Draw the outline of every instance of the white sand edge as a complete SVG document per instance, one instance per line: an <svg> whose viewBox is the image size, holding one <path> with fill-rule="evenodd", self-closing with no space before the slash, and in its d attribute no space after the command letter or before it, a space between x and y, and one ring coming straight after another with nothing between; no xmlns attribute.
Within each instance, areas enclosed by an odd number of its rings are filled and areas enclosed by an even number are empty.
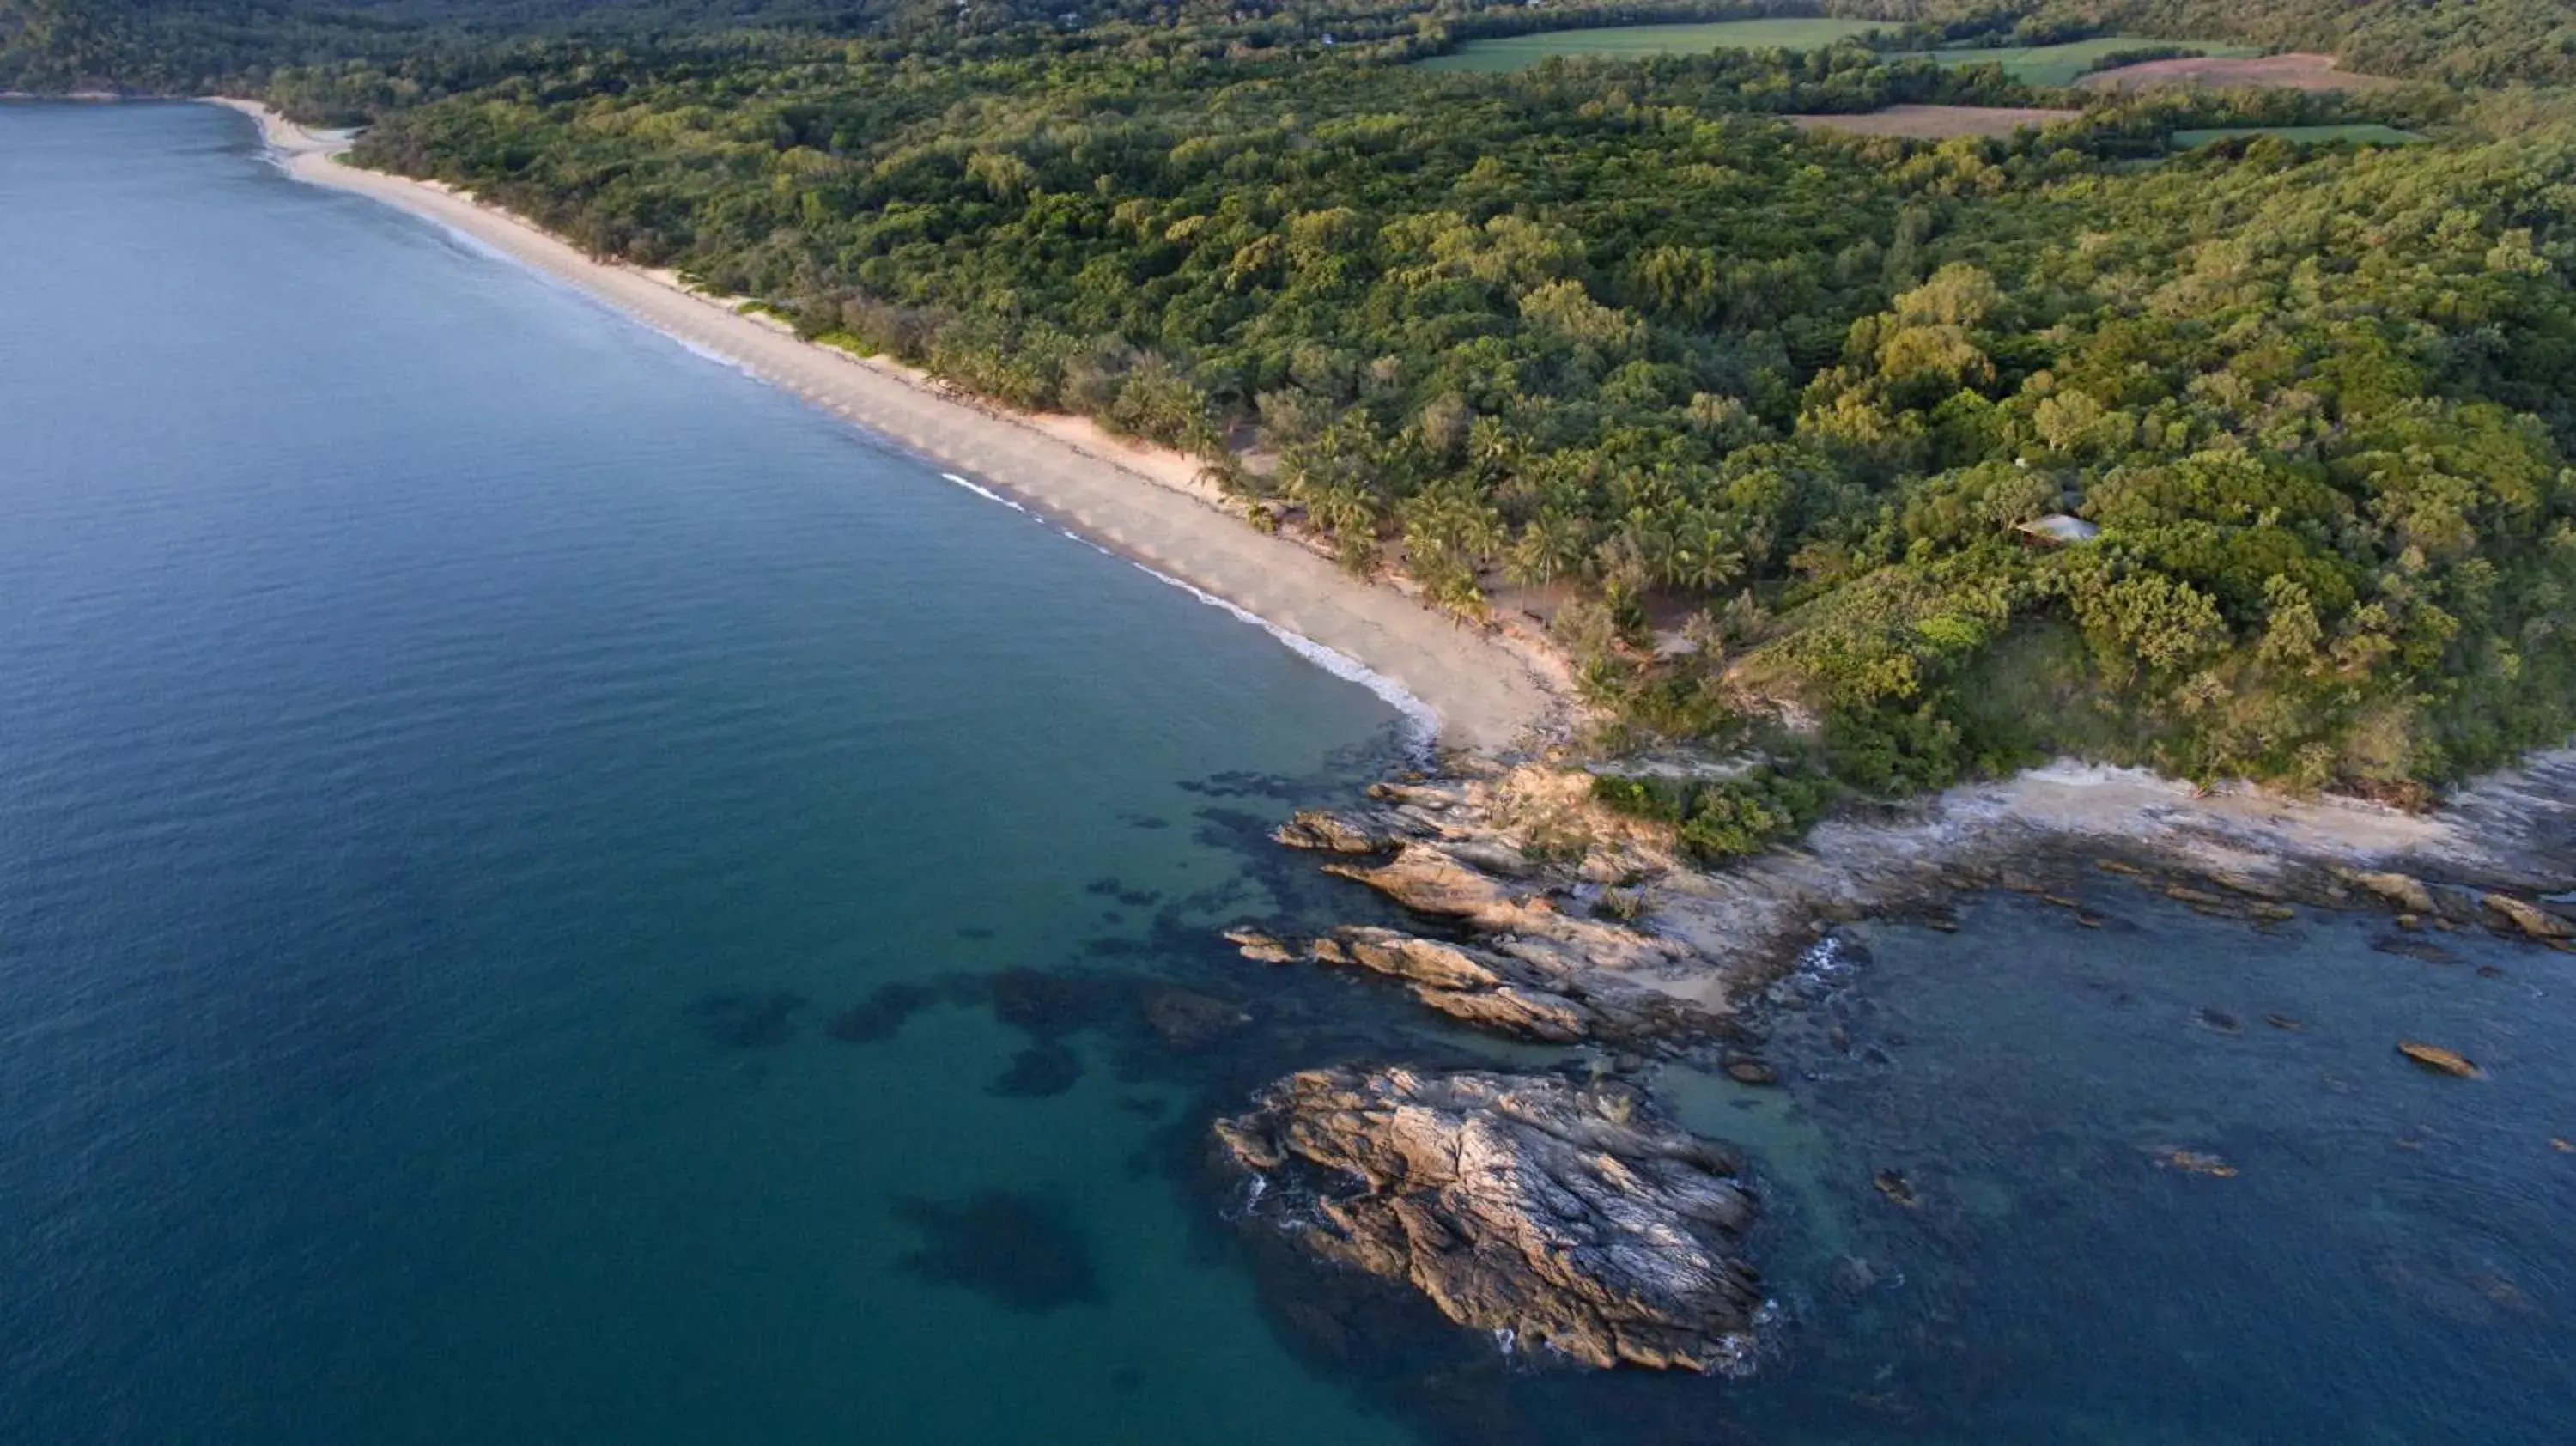
<svg viewBox="0 0 2576 1446"><path fill-rule="evenodd" d="M1387 587L1359 580L1296 542L1261 533L1230 512L1185 454L1124 443L1078 417L1019 417L948 395L920 373L803 341L777 322L738 313L717 299L685 290L675 276L598 260L529 222L450 188L346 165L337 158L348 141L307 131L262 104L233 98L210 101L253 117L284 170L299 180L367 196L450 228L536 272L571 285L656 330L727 361L920 456L975 477L980 490L1023 498L1066 526L1266 628L1332 672L1370 686L1444 744L1489 753L1530 746L1559 732L1569 708L1529 649L1452 619Z"/></svg>

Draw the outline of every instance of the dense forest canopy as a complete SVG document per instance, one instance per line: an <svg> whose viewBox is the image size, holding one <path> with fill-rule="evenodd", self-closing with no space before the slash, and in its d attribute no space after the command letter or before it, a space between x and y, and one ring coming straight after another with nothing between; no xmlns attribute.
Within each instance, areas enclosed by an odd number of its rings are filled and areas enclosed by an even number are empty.
<svg viewBox="0 0 2576 1446"><path fill-rule="evenodd" d="M1529 7L1325 0L1315 4L833 9L781 4L388 3L275 9L7 0L19 77L173 88L237 78L310 117L373 120L361 161L469 186L607 255L676 268L838 345L899 356L1014 406L1069 409L1201 454L1264 512L1327 537L1355 567L1401 565L1462 613L1541 599L1592 688L1641 730L1725 734L1758 702L1786 704L1820 759L1854 787L1902 791L2063 749L2179 770L2403 792L2566 737L2576 703L2576 98L2498 81L2568 79L2567 6L2530 0L2334 4L2321 0L1834 0L1906 28L1886 46L1546 64L1514 75L1433 74L1399 63L1427 45L1529 25ZM2218 36L2339 51L2353 65L2440 83L2347 94L2034 92L1995 67L1893 57L1897 46L2106 34ZM1780 114L1859 112L1898 102L2081 106L2082 115L2006 140L1836 136L1781 124ZM2177 128L2389 121L2437 138L2392 150L2259 138L2170 153ZM1795 11L1796 6L1554 5L1554 23ZM2063 546L2019 528L2063 513L2099 531Z"/></svg>

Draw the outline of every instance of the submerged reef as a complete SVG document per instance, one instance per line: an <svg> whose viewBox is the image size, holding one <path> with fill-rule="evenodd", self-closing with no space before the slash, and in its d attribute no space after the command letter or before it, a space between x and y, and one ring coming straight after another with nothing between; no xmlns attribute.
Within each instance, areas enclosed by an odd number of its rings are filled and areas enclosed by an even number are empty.
<svg viewBox="0 0 2576 1446"><path fill-rule="evenodd" d="M922 1245L899 1258L901 1268L926 1281L968 1289L1012 1310L1040 1313L1101 1300L1102 1294L1085 1240L1061 1213L1034 1197L1004 1189L987 1189L953 1202L901 1196L892 1203L895 1215L920 1233Z"/></svg>

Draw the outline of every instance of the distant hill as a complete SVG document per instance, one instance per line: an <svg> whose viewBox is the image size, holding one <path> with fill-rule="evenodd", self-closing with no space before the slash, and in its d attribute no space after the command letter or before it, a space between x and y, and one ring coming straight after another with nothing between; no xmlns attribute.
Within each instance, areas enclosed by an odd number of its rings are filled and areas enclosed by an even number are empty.
<svg viewBox="0 0 2576 1446"><path fill-rule="evenodd" d="M2223 36L2275 48L2334 52L2353 70L2472 84L2576 82L2576 6L2565 0L1828 0L1832 13L1938 24L1958 31L2003 30L2037 38L2064 38L2111 31L2180 37Z"/></svg>

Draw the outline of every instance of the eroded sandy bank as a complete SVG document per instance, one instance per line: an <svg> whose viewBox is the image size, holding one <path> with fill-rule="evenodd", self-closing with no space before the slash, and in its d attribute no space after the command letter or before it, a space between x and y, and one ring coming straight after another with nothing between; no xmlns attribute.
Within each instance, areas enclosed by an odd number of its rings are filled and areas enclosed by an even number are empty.
<svg viewBox="0 0 2576 1446"><path fill-rule="evenodd" d="M284 167L298 179L368 196L448 227L541 274L574 286L663 333L720 357L988 488L1024 500L1089 538L1357 665L1436 719L1440 743L1492 754L1546 740L1564 726L1564 696L1533 649L1454 620L1387 587L1355 579L1307 548L1248 527L1183 454L1122 442L1079 418L1012 416L948 394L916 372L805 342L783 327L682 287L674 277L591 258L536 226L453 189L349 166L337 158L347 140L306 131L257 103L225 98L216 102L253 117Z"/></svg>

